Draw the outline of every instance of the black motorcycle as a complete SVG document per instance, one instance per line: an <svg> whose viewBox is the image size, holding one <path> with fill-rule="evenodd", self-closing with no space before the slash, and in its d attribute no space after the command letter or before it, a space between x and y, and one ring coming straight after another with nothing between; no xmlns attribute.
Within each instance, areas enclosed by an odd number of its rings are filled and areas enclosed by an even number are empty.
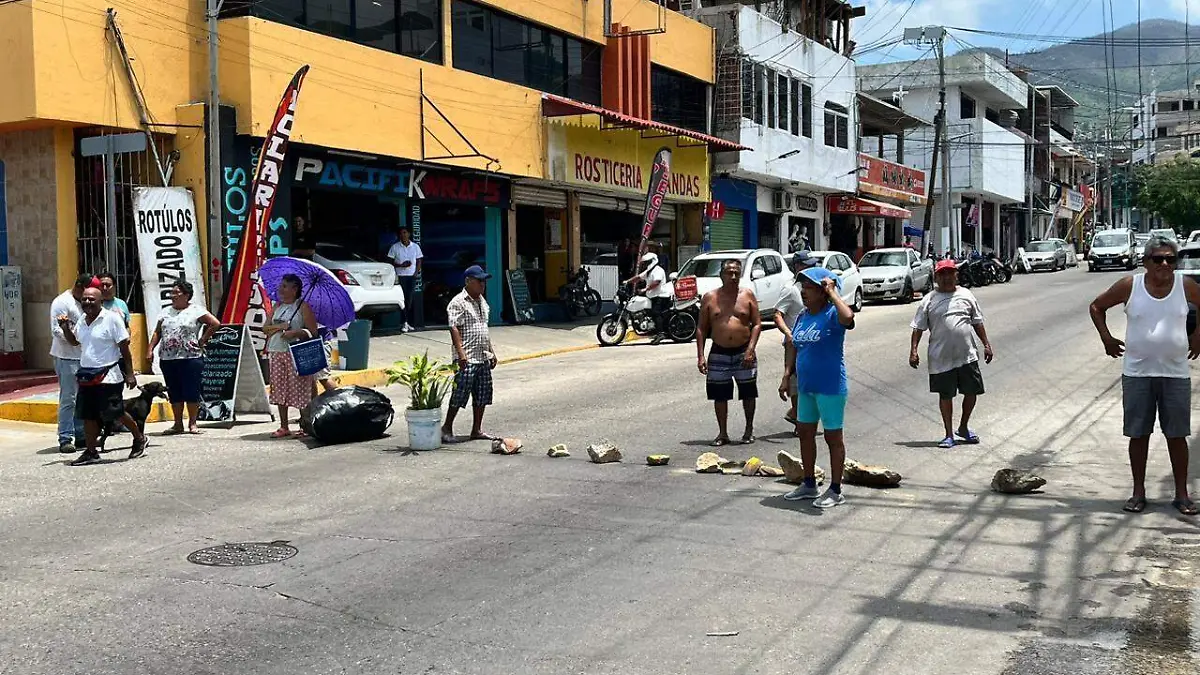
<svg viewBox="0 0 1200 675"><path fill-rule="evenodd" d="M1011 265L1005 261L1000 260L994 253L988 253L985 259L985 266L995 283L1006 283L1012 280L1013 270Z"/></svg>
<svg viewBox="0 0 1200 675"><path fill-rule="evenodd" d="M657 325L651 305L651 300L643 295L636 295L623 288L618 291L616 300L617 310L605 316L597 326L596 335L601 346L615 346L624 342L630 330L640 337L648 337L657 334ZM665 328L665 337L677 343L687 342L694 338L697 327L699 299L694 299L680 306L674 305L664 312L660 320Z"/></svg>
<svg viewBox="0 0 1200 675"><path fill-rule="evenodd" d="M573 319L583 315L592 316L598 315L602 309L603 301L601 295L589 285L589 271L582 266L577 272L568 273L568 283L559 288L560 300L566 309L568 316Z"/></svg>
<svg viewBox="0 0 1200 675"><path fill-rule="evenodd" d="M956 261L958 272L958 281L959 285L965 288L979 287L989 285L992 281L991 275L986 271L983 259L973 259L968 257Z"/></svg>

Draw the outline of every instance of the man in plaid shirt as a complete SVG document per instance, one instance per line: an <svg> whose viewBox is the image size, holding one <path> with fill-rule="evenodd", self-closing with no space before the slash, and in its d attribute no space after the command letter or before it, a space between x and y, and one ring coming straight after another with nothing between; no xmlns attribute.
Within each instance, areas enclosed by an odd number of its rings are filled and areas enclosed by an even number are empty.
<svg viewBox="0 0 1200 675"><path fill-rule="evenodd" d="M484 296L487 281L492 276L476 264L465 271L464 289L447 304L448 320L452 341L453 357L458 365L446 419L442 429L442 442L453 443L457 440L453 433L453 424L459 410L466 407L469 399L473 399L473 423L470 440L493 440L480 429L486 407L492 403L493 389L492 370L497 363L488 328L489 306Z"/></svg>

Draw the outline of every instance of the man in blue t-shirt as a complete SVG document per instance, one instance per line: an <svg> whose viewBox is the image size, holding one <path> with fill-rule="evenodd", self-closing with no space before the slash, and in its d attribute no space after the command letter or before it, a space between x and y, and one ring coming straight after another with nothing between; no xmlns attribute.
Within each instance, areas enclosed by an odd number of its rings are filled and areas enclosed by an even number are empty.
<svg viewBox="0 0 1200 675"><path fill-rule="evenodd" d="M816 508L829 508L842 504L841 483L845 457L843 426L848 384L844 356L845 332L854 327L854 313L840 296L840 279L827 269L816 267L803 270L799 276L804 307L792 328L792 343L797 357L785 374L785 381L794 373L796 377L797 403L797 418L800 434L801 456L805 477L802 485L785 496L788 500L814 499ZM830 452L830 486L823 494L819 494L815 477L817 423L825 428L824 436Z"/></svg>

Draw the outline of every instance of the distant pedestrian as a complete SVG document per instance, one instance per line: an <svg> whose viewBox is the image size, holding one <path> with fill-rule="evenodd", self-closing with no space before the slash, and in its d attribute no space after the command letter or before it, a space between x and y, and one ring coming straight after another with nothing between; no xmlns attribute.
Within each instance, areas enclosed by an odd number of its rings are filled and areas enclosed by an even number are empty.
<svg viewBox="0 0 1200 675"><path fill-rule="evenodd" d="M845 332L854 328L854 312L842 300L840 279L826 268L814 267L802 271L799 276L804 306L790 333L796 360L787 366L785 378L795 374L797 385L797 418L800 434L801 460L805 475L802 485L785 496L788 500L814 499L814 507L829 508L842 504L841 483L846 454L844 440L844 416L848 393L848 382L844 354ZM824 425L824 437L830 453L830 485L824 494L819 494L815 477L817 424Z"/></svg>
<svg viewBox="0 0 1200 675"><path fill-rule="evenodd" d="M184 411L186 406L188 421L187 432L193 434L199 433L197 423L202 394L201 389L205 347L212 335L221 325L219 320L201 305L193 304L194 288L190 282L181 279L174 282L170 288L172 304L163 310L150 342L149 352L159 348L159 366L165 382L174 416L174 425L164 435L184 433Z"/></svg>
<svg viewBox="0 0 1200 675"><path fill-rule="evenodd" d="M148 440L133 418L125 411L122 390L122 383L131 390L137 386L129 344L129 332L119 314L103 309L100 289L89 288L84 291L82 299L83 317L73 326L68 317L60 317L60 326L67 342L80 347L80 366L76 373L80 385L75 415L84 421L87 448L71 464L76 467L101 461L97 443L103 425L120 422L135 436L129 459L142 457Z"/></svg>
<svg viewBox="0 0 1200 675"><path fill-rule="evenodd" d="M127 328L130 326L131 318L131 313L126 302L116 295L117 289L115 277L111 272L104 271L96 275L102 295L102 305L104 309L116 312L121 315Z"/></svg>
<svg viewBox="0 0 1200 675"><path fill-rule="evenodd" d="M731 443L728 431L728 402L733 399L736 381L738 396L742 402L746 421L742 444L755 443L754 419L758 394L756 348L761 332L761 320L758 303L753 291L740 285L742 270L740 260L730 259L723 262L720 275L722 284L717 290L706 293L702 298L697 336L698 371L706 376L706 390L708 399L713 402L719 431L711 446L720 447ZM711 352L705 357L705 346L710 335L713 342Z"/></svg>
<svg viewBox="0 0 1200 675"><path fill-rule="evenodd" d="M78 387L76 376L81 356L80 347L67 339L62 325L65 318L67 325L75 326L83 316L81 301L85 290L91 285L93 278L91 274L80 274L72 287L55 298L50 307L50 325L52 340L50 354L53 358L59 386L58 417L58 440L60 452L71 454L85 444L85 434L83 422L75 416Z"/></svg>
<svg viewBox="0 0 1200 675"><path fill-rule="evenodd" d="M619 279L627 279L635 274L635 266L634 261L636 252L630 239L625 238L618 244L617 253L617 257L618 275Z"/></svg>
<svg viewBox="0 0 1200 675"><path fill-rule="evenodd" d="M1123 507L1126 512L1139 513L1146 509L1145 478L1150 439L1156 418L1166 439L1175 482L1175 497L1172 504L1182 515L1197 515L1197 509L1190 497L1188 487L1189 450L1187 440L1191 433L1191 374L1188 360L1200 356L1200 337L1194 332L1189 336L1187 324L1189 305L1200 306L1200 285L1176 271L1179 247L1173 239L1153 234L1144 246L1144 272L1120 280L1094 300L1090 307L1090 314L1108 355L1116 359L1124 356L1122 386L1124 435L1129 438L1128 445L1133 481L1133 494ZM1107 325L1106 312L1120 304L1125 304L1126 332L1124 341L1114 338Z"/></svg>
<svg viewBox="0 0 1200 675"><path fill-rule="evenodd" d="M496 351L491 340L488 325L490 308L485 296L486 282L493 276L477 265L473 265L464 272L464 289L450 301L447 308L449 327L452 343L452 355L458 366L446 418L442 428L442 442L453 443L457 441L453 431L453 425L459 411L471 403L473 408L473 422L469 439L474 440L493 440L492 436L481 431L485 408L493 403L493 382L492 371L497 365Z"/></svg>
<svg viewBox="0 0 1200 675"><path fill-rule="evenodd" d="M290 256L312 261L316 251L315 232L304 216L298 215L294 218Z"/></svg>
<svg viewBox="0 0 1200 675"><path fill-rule="evenodd" d="M801 273L805 270L816 266L821 262L806 249L794 254L791 259L792 268L795 275L795 281L785 287L774 317L774 322L782 337L784 348L784 372L788 372L789 367L794 365L795 354L792 342L791 331L804 308L801 286ZM796 418L796 380L794 374L785 378L780 390L782 397L785 386L787 390L786 395L791 404L784 418L795 427L795 432L798 436L800 430Z"/></svg>
<svg viewBox="0 0 1200 675"><path fill-rule="evenodd" d="M944 439L937 444L941 448L953 448L958 443L977 444L981 441L968 425L979 395L985 394L984 382L979 363L978 343L982 344L985 363L991 363L994 355L984 325L984 317L978 301L970 291L957 286L957 264L952 260L942 260L935 267L935 291L924 297L913 319L909 363L914 370L920 365L919 346L923 333L929 331L928 362L930 392L939 395L939 406L944 426ZM960 393L963 397L961 422L957 430L953 427L954 400Z"/></svg>
<svg viewBox="0 0 1200 675"><path fill-rule="evenodd" d="M283 276L278 288L279 301L275 306L271 323L263 327L268 337L267 349L269 361L270 385L270 402L278 407L280 426L270 437L276 439L292 436L288 415L290 407L301 411L311 401L313 393L312 376L302 376L297 372L294 358L290 351L290 344L315 337L318 329L315 316L310 306L302 300L303 287L301 279L297 275L289 274ZM296 432L295 436L302 436L303 432Z"/></svg>
<svg viewBox="0 0 1200 675"><path fill-rule="evenodd" d="M402 226L397 229L399 240L390 247L387 255L394 265L395 271L404 296L403 321L403 331L408 332L412 330L413 312L415 305L414 297L416 280L422 269L423 253L420 245L412 241L411 232L407 227Z"/></svg>

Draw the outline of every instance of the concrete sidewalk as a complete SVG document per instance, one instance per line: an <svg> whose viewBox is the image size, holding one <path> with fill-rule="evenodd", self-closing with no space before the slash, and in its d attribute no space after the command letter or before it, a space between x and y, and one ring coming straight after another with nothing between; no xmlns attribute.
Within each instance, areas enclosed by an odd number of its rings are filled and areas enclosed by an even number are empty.
<svg viewBox="0 0 1200 675"><path fill-rule="evenodd" d="M491 327L491 334L500 364L507 364L547 356L598 348L595 332L599 317L584 322L540 325L508 325ZM339 384L378 387L386 383L385 369L397 361L428 351L430 357L449 362L451 355L451 341L448 329L420 331L401 335L371 338L368 369L355 371L334 371L334 378ZM53 424L57 422L58 388L52 385L13 393L0 398L0 420ZM174 419L166 403L158 403L147 421L155 422ZM138 377L140 383L161 379L155 375Z"/></svg>

